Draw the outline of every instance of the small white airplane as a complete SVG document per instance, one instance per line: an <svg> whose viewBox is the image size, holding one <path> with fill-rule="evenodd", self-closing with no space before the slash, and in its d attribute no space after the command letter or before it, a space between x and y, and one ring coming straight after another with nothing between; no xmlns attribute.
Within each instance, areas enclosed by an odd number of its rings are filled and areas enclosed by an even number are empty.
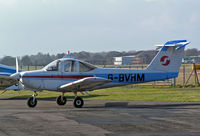
<svg viewBox="0 0 200 136"><path fill-rule="evenodd" d="M2 65L0 65L0 86L3 87L8 86L7 90L12 89L25 89L29 90L34 91L33 96L28 99L27 104L30 107L34 107L37 105L36 92L39 91L45 90L61 92L61 95L57 97L56 101L58 105L66 105L67 100L64 94L68 92L72 92L76 95L73 103L76 108L80 108L85 104L82 98L77 96L77 92L85 93L90 94L86 91L92 91L98 89L113 87L122 86L132 84L143 83L147 82L160 80L164 80L177 77L178 75L185 46L190 43L186 40L176 40L174 41L169 41L162 45L158 45L158 48L162 48L147 67L146 69L130 69L108 68L100 68L85 62L76 59L70 58L64 58L56 60L52 62L40 70L28 71L23 71L18 69L18 63L16 58L16 69L12 68Z"/></svg>

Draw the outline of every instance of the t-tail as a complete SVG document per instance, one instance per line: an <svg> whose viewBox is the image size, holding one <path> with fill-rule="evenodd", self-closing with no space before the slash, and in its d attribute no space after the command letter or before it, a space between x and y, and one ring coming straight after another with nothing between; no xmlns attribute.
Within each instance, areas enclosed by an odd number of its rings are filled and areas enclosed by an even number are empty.
<svg viewBox="0 0 200 136"><path fill-rule="evenodd" d="M177 77L178 75L179 70L182 62L182 58L184 53L185 46L190 43L186 40L175 40L173 41L169 41L167 42L163 45L158 45L158 48L162 48L161 49L146 69L148 72L157 73L173 73L174 76L172 77ZM172 78L171 76L170 78Z"/></svg>

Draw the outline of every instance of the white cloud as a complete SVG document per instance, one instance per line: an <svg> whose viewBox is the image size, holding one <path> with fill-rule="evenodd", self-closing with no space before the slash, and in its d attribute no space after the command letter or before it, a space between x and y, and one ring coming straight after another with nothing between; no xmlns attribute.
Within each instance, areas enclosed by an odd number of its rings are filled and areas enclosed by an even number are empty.
<svg viewBox="0 0 200 136"><path fill-rule="evenodd" d="M11 6L16 4L17 0L0 0L0 5L3 6Z"/></svg>

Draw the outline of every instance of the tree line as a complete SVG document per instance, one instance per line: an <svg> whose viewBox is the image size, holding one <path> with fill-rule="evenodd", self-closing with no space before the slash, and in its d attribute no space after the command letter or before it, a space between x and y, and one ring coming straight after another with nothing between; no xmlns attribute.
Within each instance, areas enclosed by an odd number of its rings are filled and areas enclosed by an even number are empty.
<svg viewBox="0 0 200 136"><path fill-rule="evenodd" d="M143 59L144 64L149 64L158 51L154 50L146 50L144 51L130 51L124 52L126 51L119 52L119 51L99 52L95 52L97 53L83 51L79 52L75 52L70 54L73 58L80 59L80 60L88 62L95 65L112 65L113 63L113 57L127 56L131 56L133 55L138 57L142 57ZM50 53L45 54L41 53L39 53L35 55L27 55L20 57L18 57L19 65L22 66L44 66L53 61L54 60L61 58L67 54L64 53L53 55L48 54ZM16 62L15 61L15 57L9 56L4 56L4 57L0 59L0 64L8 65L10 66L14 66ZM196 56L200 55L200 50L196 49L197 48L193 48L191 49L187 49L184 54L186 56Z"/></svg>

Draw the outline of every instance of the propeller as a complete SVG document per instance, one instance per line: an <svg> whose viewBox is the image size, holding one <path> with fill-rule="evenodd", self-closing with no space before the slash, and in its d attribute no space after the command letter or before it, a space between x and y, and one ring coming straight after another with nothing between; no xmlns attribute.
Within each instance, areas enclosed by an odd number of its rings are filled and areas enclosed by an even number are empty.
<svg viewBox="0 0 200 136"><path fill-rule="evenodd" d="M8 90L16 90L16 88L17 86L18 89L17 90L21 89L19 88L23 88L23 83L20 82L21 74L19 71L19 66L17 58L16 59L16 73L13 74L9 76L4 77L5 80L9 81L9 84L7 84L11 87L5 88L7 89L0 94L2 94L6 92ZM16 85L15 87L12 85Z"/></svg>
<svg viewBox="0 0 200 136"><path fill-rule="evenodd" d="M18 60L16 56L16 73L12 74L13 75L9 76L15 79L18 80L18 83L21 77L20 72L19 74L19 69Z"/></svg>
<svg viewBox="0 0 200 136"><path fill-rule="evenodd" d="M5 77L6 79L10 81L11 85L10 83L10 87L8 87L10 91L11 90L14 88L11 86L15 85L19 87L17 88L20 88L20 83L21 85L20 81L21 75L19 71L18 59L16 57L16 73L13 74L8 77ZM7 89L1 93L2 94L6 92L7 90Z"/></svg>

